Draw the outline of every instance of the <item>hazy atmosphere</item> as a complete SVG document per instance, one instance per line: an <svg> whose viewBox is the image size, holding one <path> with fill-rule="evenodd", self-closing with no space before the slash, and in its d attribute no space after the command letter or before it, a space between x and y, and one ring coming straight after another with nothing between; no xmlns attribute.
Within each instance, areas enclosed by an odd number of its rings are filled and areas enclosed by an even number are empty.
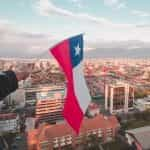
<svg viewBox="0 0 150 150"><path fill-rule="evenodd" d="M150 0L0 0L0 150L150 150Z"/></svg>
<svg viewBox="0 0 150 150"><path fill-rule="evenodd" d="M93 1L87 0L35 0L1 0L2 4L0 6L0 57L25 57L30 58L35 57L39 57L43 58L48 57L48 48L59 41L73 35L84 33L86 56L91 57L150 57L150 13L149 9L150 1L146 0L141 1L133 0L97 0Z"/></svg>

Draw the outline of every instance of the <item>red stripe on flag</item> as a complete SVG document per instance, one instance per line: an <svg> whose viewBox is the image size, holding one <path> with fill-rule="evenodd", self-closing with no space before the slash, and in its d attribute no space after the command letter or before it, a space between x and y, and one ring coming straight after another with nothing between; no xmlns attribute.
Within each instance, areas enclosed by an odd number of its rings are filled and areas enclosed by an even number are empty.
<svg viewBox="0 0 150 150"><path fill-rule="evenodd" d="M51 49L50 50L50 51L56 59L57 60L59 64L62 68L66 75L68 81L71 80L72 80L73 73L72 72L72 66L70 58L70 51L69 42L68 40L64 40L64 41L58 44L54 47Z"/></svg>
<svg viewBox="0 0 150 150"><path fill-rule="evenodd" d="M73 76L70 52L69 42L70 41L66 40L60 43L50 50L50 51L54 56L57 60L65 73L66 76L68 81L67 84L67 94L64 106L63 114L65 118L70 125L76 132L78 135L80 127L82 119L83 119L84 115L78 103L78 101L75 95L74 87L73 82Z"/></svg>
<svg viewBox="0 0 150 150"><path fill-rule="evenodd" d="M82 120L84 116L84 115L78 103L78 101L75 95L73 85L72 83L68 83L68 88L66 101L65 101L63 113L65 118L74 130L75 130L78 135L79 133L80 127Z"/></svg>

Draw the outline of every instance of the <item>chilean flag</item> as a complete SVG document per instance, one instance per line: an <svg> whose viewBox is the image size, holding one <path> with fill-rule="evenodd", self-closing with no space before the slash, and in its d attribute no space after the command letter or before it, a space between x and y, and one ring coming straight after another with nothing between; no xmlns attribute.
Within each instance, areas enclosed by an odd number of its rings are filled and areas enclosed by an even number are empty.
<svg viewBox="0 0 150 150"><path fill-rule="evenodd" d="M51 47L50 51L57 60L60 65L62 68L66 76L67 80L67 93L65 102L63 112L64 117L70 125L76 132L78 134L80 130L80 126L85 113L89 103L91 99L89 93L84 77L83 68L83 35L81 34L76 36L75 36L65 40L61 42L52 48Z"/></svg>

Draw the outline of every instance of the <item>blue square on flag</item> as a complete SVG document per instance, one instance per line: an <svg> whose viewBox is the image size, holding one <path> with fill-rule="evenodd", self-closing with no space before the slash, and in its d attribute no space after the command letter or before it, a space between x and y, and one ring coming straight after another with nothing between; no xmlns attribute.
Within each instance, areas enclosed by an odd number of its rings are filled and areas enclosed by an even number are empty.
<svg viewBox="0 0 150 150"><path fill-rule="evenodd" d="M69 39L70 45L71 60L72 62L73 67L77 66L82 60L83 58L83 36L75 36L77 37L73 37Z"/></svg>

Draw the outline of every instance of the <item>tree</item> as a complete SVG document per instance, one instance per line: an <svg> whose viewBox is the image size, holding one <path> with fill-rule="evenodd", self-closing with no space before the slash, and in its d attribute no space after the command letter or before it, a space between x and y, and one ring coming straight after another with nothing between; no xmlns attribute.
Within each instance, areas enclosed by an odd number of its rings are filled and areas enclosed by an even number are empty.
<svg viewBox="0 0 150 150"><path fill-rule="evenodd" d="M91 135L87 136L84 136L82 139L83 150L99 150L99 147L100 141L96 135Z"/></svg>
<svg viewBox="0 0 150 150"><path fill-rule="evenodd" d="M63 147L62 150L73 150L73 147L70 145Z"/></svg>
<svg viewBox="0 0 150 150"><path fill-rule="evenodd" d="M135 91L135 99L140 98L148 97L147 96L147 92L143 90L139 90Z"/></svg>
<svg viewBox="0 0 150 150"><path fill-rule="evenodd" d="M148 111L144 111L142 114L144 120L149 121L150 119L150 112Z"/></svg>

